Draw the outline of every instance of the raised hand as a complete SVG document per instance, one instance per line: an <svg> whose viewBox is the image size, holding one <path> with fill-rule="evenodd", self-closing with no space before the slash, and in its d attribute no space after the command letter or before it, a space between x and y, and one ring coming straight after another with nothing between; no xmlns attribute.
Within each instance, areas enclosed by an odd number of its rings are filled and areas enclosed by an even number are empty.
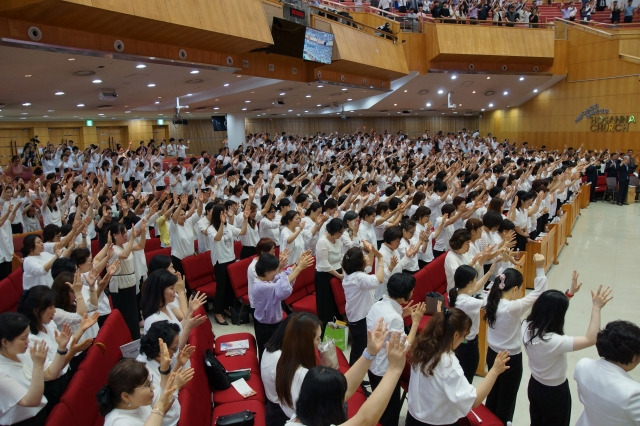
<svg viewBox="0 0 640 426"><path fill-rule="evenodd" d="M196 348L195 346L187 344L186 346L182 348L177 356L177 361L180 365L184 365L187 363L194 352Z"/></svg>
<svg viewBox="0 0 640 426"><path fill-rule="evenodd" d="M70 348L69 351L70 353L75 354L82 352L86 350L90 347L93 342L94 338L88 338L90 339L86 339L79 343L73 343Z"/></svg>
<svg viewBox="0 0 640 426"><path fill-rule="evenodd" d="M34 366L38 366L42 368L47 358L48 347L45 341L37 341L31 346L30 351L30 356L32 360Z"/></svg>
<svg viewBox="0 0 640 426"><path fill-rule="evenodd" d="M168 369L170 365L171 359L171 355L167 345L162 338L158 338L159 350L160 354L160 367L163 371Z"/></svg>
<svg viewBox="0 0 640 426"><path fill-rule="evenodd" d="M535 255L534 253L533 259L536 266L536 268L544 268L545 264L545 258L542 254L536 253Z"/></svg>
<svg viewBox="0 0 640 426"><path fill-rule="evenodd" d="M389 364L388 369L396 370L403 370L406 364L406 355L411 345L406 343L406 336L401 335L403 333L395 332L392 333L388 342L387 341L386 353Z"/></svg>
<svg viewBox="0 0 640 426"><path fill-rule="evenodd" d="M593 307L600 309L606 305L613 297L609 297L612 291L610 287L608 286L603 289L602 285L600 285L595 293L591 290L592 299L593 303Z"/></svg>
<svg viewBox="0 0 640 426"><path fill-rule="evenodd" d="M412 311L411 316L413 324L414 323L419 324L426 311L426 304L423 302L417 304L412 306Z"/></svg>
<svg viewBox="0 0 640 426"><path fill-rule="evenodd" d="M95 324L97 323L99 317L99 313L96 311L90 316L89 317L86 313L84 314L80 324L80 328L84 331L83 332L87 330Z"/></svg>
<svg viewBox="0 0 640 426"><path fill-rule="evenodd" d="M185 319L184 323L185 321L184 329L189 330L191 330L195 328L203 323L208 320L207 316L203 315L199 315L193 316L193 314L191 314Z"/></svg>
<svg viewBox="0 0 640 426"><path fill-rule="evenodd" d="M390 269L393 270L398 265L399 261L398 257L394 255L395 256L392 256L390 263Z"/></svg>
<svg viewBox="0 0 640 426"><path fill-rule="evenodd" d="M113 275L116 273L120 266L120 260L117 258L115 261L110 264L107 268L107 274L112 275Z"/></svg>
<svg viewBox="0 0 640 426"><path fill-rule="evenodd" d="M207 298L206 294L198 292L195 292L197 293L191 295L189 299L189 309L192 313L193 312L206 303L207 299Z"/></svg>
<svg viewBox="0 0 640 426"><path fill-rule="evenodd" d="M193 379L195 373L194 372L194 368L191 367L186 369L181 369L178 373L177 371L175 382L177 389L178 390L182 389L189 381Z"/></svg>
<svg viewBox="0 0 640 426"><path fill-rule="evenodd" d="M61 332L55 331L55 339L57 344L60 351L66 351L67 346L70 340L72 335L71 330L69 324L63 324Z"/></svg>
<svg viewBox="0 0 640 426"><path fill-rule="evenodd" d="M582 285L583 284L578 282L579 273L575 270L574 270L572 275L572 279L571 286L569 290L570 295L575 295L580 289Z"/></svg>

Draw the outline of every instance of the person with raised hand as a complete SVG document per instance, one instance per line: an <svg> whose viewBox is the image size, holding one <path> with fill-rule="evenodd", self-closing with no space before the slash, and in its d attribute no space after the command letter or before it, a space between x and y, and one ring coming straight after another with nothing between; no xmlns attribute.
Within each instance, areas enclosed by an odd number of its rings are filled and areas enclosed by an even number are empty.
<svg viewBox="0 0 640 426"><path fill-rule="evenodd" d="M0 395L0 424L16 424L20 422L26 422L30 425L44 425L50 408L47 404L47 399L44 395L46 381L57 379L65 365L65 357L61 352L59 346L55 358L50 362L46 361L49 350L47 343L42 341L29 345L30 322L27 317L19 313L6 312L0 314ZM62 350L67 350L65 345Z"/></svg>
<svg viewBox="0 0 640 426"><path fill-rule="evenodd" d="M567 353L580 350L595 345L601 322L601 310L611 299L611 288L599 286L595 292L591 290L592 304L590 321L585 336L564 336L564 322L570 299L579 291L582 284L578 282L578 273L574 270L571 288L564 293L557 290L546 290L534 303L530 314L522 325L522 338L527 355L531 376L528 387L529 409L532 426L566 426L570 425L571 407L571 398L567 376Z"/></svg>
<svg viewBox="0 0 640 426"><path fill-rule="evenodd" d="M509 354L504 350L497 355L491 368L480 384L476 388L465 379L464 372L454 352L464 340L471 328L472 322L468 315L458 308L446 308L441 312L437 312L417 337L412 349L409 360L411 368L406 426L455 425L459 419L466 416L470 410L479 406L489 393L499 375L508 369Z"/></svg>
<svg viewBox="0 0 640 426"><path fill-rule="evenodd" d="M406 355L410 347L402 333L390 333L388 342L384 343L389 332L381 319L370 334L367 348L355 364L343 375L340 371L328 367L316 366L309 370L304 379L296 406L296 414L291 420L287 422L285 426L297 426L302 424L308 426L327 426L331 425L354 426L373 426L378 422L393 392L406 363ZM385 347L389 363L387 372L376 389L351 419L347 419L344 405L355 391L362 380L372 360L383 347Z"/></svg>
<svg viewBox="0 0 640 426"><path fill-rule="evenodd" d="M175 400L174 394L178 387L178 373L172 372L169 376L165 386L156 402L154 403L154 385L145 364L131 359L123 359L114 366L109 373L106 385L102 387L96 395L101 415L105 416L105 426L162 426L165 415L171 408Z"/></svg>

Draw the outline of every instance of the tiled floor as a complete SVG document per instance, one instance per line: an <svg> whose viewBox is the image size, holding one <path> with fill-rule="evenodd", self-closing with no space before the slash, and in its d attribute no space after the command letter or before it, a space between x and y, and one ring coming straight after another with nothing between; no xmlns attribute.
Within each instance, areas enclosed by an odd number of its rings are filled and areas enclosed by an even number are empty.
<svg viewBox="0 0 640 426"><path fill-rule="evenodd" d="M559 258L559 264L552 267L548 274L550 288L565 291L569 286L573 269L579 272L583 288L571 301L565 324L565 334L570 335L582 335L587 329L591 308L590 289L594 289L600 284L612 286L614 299L602 310L602 325L617 318L639 323L640 288L636 289L640 270L640 258L637 254L640 250L640 203L620 207L609 203L597 202L582 210L573 230L573 237L568 240L569 245L565 246ZM572 416L571 425L575 423L583 408L579 401L575 382L572 378L575 365L579 359L586 357L597 358L597 353L595 347L568 355L568 374L572 397ZM525 354L524 373L518 397L513 425L519 426L529 425L528 401L526 389L530 375ZM221 326L214 324L214 332L218 335L231 332L248 331L254 333L252 324ZM635 380L640 380L640 368L630 373ZM399 425L404 425L406 409L405 402ZM482 378L477 376L473 383L478 384Z"/></svg>

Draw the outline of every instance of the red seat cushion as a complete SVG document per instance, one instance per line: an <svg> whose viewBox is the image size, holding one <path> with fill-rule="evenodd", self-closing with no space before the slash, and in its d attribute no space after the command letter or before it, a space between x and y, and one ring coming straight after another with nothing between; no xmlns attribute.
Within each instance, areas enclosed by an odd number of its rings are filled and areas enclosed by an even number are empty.
<svg viewBox="0 0 640 426"><path fill-rule="evenodd" d="M210 251L205 252L182 259L182 265L184 272L186 281L190 289L203 292L209 297L215 297L216 289L213 266L211 262Z"/></svg>
<svg viewBox="0 0 640 426"><path fill-rule="evenodd" d="M254 426L266 426L266 414L264 405L258 401L248 400L246 401L230 403L214 407L211 425L215 426L218 417L236 413L246 410L254 412Z"/></svg>
<svg viewBox="0 0 640 426"><path fill-rule="evenodd" d="M0 293L2 296L0 299L0 312L8 312L10 311L15 312L20 298L23 292L23 289L21 285L18 286L14 281L7 277L0 281Z"/></svg>
<svg viewBox="0 0 640 426"><path fill-rule="evenodd" d="M181 416L178 424L181 426L204 425L209 423L212 411L212 403L211 392L204 368L204 356L205 348L195 337L194 342L196 349L192 355L190 361L191 365L194 369L194 378L179 392L179 399L181 406Z"/></svg>
<svg viewBox="0 0 640 426"><path fill-rule="evenodd" d="M255 395L245 398L237 392L233 386L225 390L219 391L215 390L213 394L214 406L234 402L249 401L253 400L258 401L262 404L265 404L266 398L262 381L259 375L252 372L249 378L246 382L256 393Z"/></svg>
<svg viewBox="0 0 640 426"><path fill-rule="evenodd" d="M251 333L245 332L240 332L238 333L232 333L223 335L216 337L215 342L216 346L215 351L216 355L225 353L220 350L220 344L224 342L230 342L234 341L247 339L249 342L249 350L246 352L251 352L257 355L257 347L256 343L255 338Z"/></svg>
<svg viewBox="0 0 640 426"><path fill-rule="evenodd" d="M239 259L242 248L242 243L239 241L235 241L234 244L234 254L236 259Z"/></svg>
<svg viewBox="0 0 640 426"><path fill-rule="evenodd" d="M145 251L145 258L147 265L148 265L150 261L154 256L158 255L171 256L171 249L169 248L159 248L161 249L150 251Z"/></svg>
<svg viewBox="0 0 640 426"><path fill-rule="evenodd" d="M247 271L249 266L253 259L253 257L240 260L229 265L227 269L230 283L237 298L243 300L243 303L248 304L248 284Z"/></svg>
<svg viewBox="0 0 640 426"><path fill-rule="evenodd" d="M366 402L367 398L362 392L355 392L349 399L347 402L347 413L349 419L355 416L355 415L364 403Z"/></svg>
<svg viewBox="0 0 640 426"><path fill-rule="evenodd" d="M296 301L291 304L292 309L296 312L305 312L312 313L317 315L316 297L315 295L307 295L301 299Z"/></svg>
<svg viewBox="0 0 640 426"><path fill-rule="evenodd" d="M61 425L70 426L81 426L76 422L76 417L73 410L69 406L63 402L60 402L54 406L52 410L49 414L46 421L45 425L50 426L57 426Z"/></svg>
<svg viewBox="0 0 640 426"><path fill-rule="evenodd" d="M336 278L331 278L330 282L336 304L338 308L338 312L342 315L346 315L346 298L342 284L342 281Z"/></svg>
<svg viewBox="0 0 640 426"><path fill-rule="evenodd" d="M161 243L160 238L148 238L145 242L145 246L144 250L145 252L149 252L161 249Z"/></svg>

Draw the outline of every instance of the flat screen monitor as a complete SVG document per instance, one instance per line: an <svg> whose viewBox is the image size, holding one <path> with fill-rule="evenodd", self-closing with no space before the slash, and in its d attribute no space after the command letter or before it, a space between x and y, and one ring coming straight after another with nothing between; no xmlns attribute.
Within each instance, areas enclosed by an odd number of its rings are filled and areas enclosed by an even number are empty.
<svg viewBox="0 0 640 426"><path fill-rule="evenodd" d="M334 36L333 34L306 27L302 58L305 60L327 64L331 64L332 60L332 54L334 42Z"/></svg>
<svg viewBox="0 0 640 426"><path fill-rule="evenodd" d="M211 116L214 131L227 131L227 123L226 116L222 115L220 116Z"/></svg>
<svg viewBox="0 0 640 426"><path fill-rule="evenodd" d="M269 52L275 54L279 54L298 58L302 57L304 42L305 44L305 26L300 24L285 20L280 18L274 17L272 27L272 34L274 45L269 48Z"/></svg>

